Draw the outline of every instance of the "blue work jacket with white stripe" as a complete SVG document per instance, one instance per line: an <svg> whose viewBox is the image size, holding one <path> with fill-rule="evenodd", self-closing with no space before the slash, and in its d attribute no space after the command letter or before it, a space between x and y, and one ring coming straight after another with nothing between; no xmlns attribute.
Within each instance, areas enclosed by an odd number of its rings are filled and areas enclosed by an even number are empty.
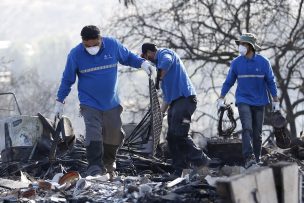
<svg viewBox="0 0 304 203"><path fill-rule="evenodd" d="M162 80L161 86L163 93L164 97L164 101L168 104L180 97L187 97L192 95L196 95L194 87L187 73L183 63L178 55L173 51L169 49L163 48L157 49L156 58L156 67L161 70L165 71L165 75Z"/></svg>
<svg viewBox="0 0 304 203"><path fill-rule="evenodd" d="M108 110L117 107L120 103L120 101L117 92L118 82L117 78L118 74L117 64L119 63L128 66L139 68L144 60L131 52L118 41L116 39L108 37L102 37L102 43L101 48L96 55L92 55L87 52L83 44L81 43L71 50L68 56L66 65L57 95L57 100L61 102L67 97L71 90L71 86L75 83L76 75L78 76L78 95L80 103L87 106L100 110Z"/></svg>
<svg viewBox="0 0 304 203"><path fill-rule="evenodd" d="M249 59L244 56L239 56L232 61L229 72L221 90L221 96L225 96L237 79L237 86L235 95L236 99L236 105L239 103L244 103L250 105L256 106L260 106L267 105L269 102L268 89L273 97L277 97L277 89L274 76L270 62L268 59L259 54L254 54L253 57Z"/></svg>

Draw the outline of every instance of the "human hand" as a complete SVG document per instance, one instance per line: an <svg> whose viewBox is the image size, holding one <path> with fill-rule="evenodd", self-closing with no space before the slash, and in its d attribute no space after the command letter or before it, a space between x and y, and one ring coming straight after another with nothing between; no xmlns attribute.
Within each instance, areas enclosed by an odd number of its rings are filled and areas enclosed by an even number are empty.
<svg viewBox="0 0 304 203"><path fill-rule="evenodd" d="M153 69L153 67L148 61L144 61L141 65L141 69L142 67L148 75L149 77L152 73Z"/></svg>
<svg viewBox="0 0 304 203"><path fill-rule="evenodd" d="M220 108L225 106L225 99L224 98L221 98L217 99L217 108L219 111Z"/></svg>
<svg viewBox="0 0 304 203"><path fill-rule="evenodd" d="M63 114L64 107L64 103L60 102L56 100L56 102L54 110L55 117L61 118Z"/></svg>
<svg viewBox="0 0 304 203"><path fill-rule="evenodd" d="M272 101L272 108L273 112L281 111L280 110L280 106L279 102L274 101L273 103Z"/></svg>

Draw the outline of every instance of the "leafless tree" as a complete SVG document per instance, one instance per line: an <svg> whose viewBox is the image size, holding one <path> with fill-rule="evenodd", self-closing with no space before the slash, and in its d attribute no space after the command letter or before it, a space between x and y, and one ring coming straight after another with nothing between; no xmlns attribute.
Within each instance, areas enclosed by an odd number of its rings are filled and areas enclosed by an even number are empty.
<svg viewBox="0 0 304 203"><path fill-rule="evenodd" d="M54 100L55 84L48 81L41 80L38 75L36 69L31 69L26 71L17 78L15 78L13 85L13 89L17 96L20 103L20 107L22 110L23 114L30 115L35 115L39 112L48 117L50 116L53 110Z"/></svg>
<svg viewBox="0 0 304 203"><path fill-rule="evenodd" d="M7 70L8 69L8 65L12 63L14 61L10 59L6 59L8 58L2 56L1 58L0 56L0 69Z"/></svg>
<svg viewBox="0 0 304 203"><path fill-rule="evenodd" d="M15 93L18 102L23 115L35 115L39 112L48 117L51 115L53 109L54 101L54 97L53 92L55 92L55 85L47 81L40 80L36 70L34 68L29 70L25 71L18 76L16 75L12 75L12 83L2 84L1 85L2 92L11 92ZM4 105L2 110L6 111L8 110L4 108L11 108L15 109L14 115L18 115L15 104L11 97L4 99L5 97L3 96L0 102L0 105Z"/></svg>
<svg viewBox="0 0 304 203"><path fill-rule="evenodd" d="M117 19L113 26L113 31L119 36L122 41L135 47L145 41L151 41L162 47L168 47L176 50L187 64L188 71L193 79L201 76L201 80L195 83L201 94L207 94L211 92L218 94L223 80L218 80L224 75L232 59L238 55L234 41L244 32L252 32L256 34L262 47L261 53L270 58L280 92L279 97L287 118L291 135L297 136L296 121L300 116L304 116L304 77L303 73L304 53L304 23L303 0L247 0L243 1L233 0L177 0L175 1L162 1L158 4L136 4L131 8L133 12L129 16ZM127 28L123 32L118 29L122 27ZM202 113L201 119L208 114ZM270 119L265 119L267 124ZM206 84L206 78L210 84Z"/></svg>
<svg viewBox="0 0 304 203"><path fill-rule="evenodd" d="M124 5L127 7L130 5L134 5L135 4L135 0L123 0ZM119 2L122 2L122 0L119 0Z"/></svg>

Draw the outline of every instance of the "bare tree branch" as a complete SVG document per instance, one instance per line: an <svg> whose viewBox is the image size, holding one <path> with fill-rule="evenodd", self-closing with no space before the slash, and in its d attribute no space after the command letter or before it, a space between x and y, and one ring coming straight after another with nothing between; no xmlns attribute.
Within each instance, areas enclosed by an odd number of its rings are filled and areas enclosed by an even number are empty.
<svg viewBox="0 0 304 203"><path fill-rule="evenodd" d="M121 19L117 19L113 26L116 27L126 27L129 32L121 33L120 38L133 45L142 43L144 41L152 41L160 46L168 47L174 49L188 65L187 67L193 80L198 78L197 74L201 74L201 81L196 81L197 87L201 88L198 91L209 95L211 89L217 96L219 87L223 81L218 82L220 78L224 78L226 73L223 68L229 66L231 61L238 55L237 48L234 42L243 31L256 33L262 46L262 52L270 59L280 92L279 98L287 117L292 137L297 135L296 122L296 117L300 115L301 109L295 107L303 104L304 90L304 70L302 64L304 64L304 15L303 8L304 0L293 1L291 0L250 0L243 1L233 0L177 0L169 3L165 6L159 7L153 4L148 7L135 5L135 12L127 17ZM204 104L198 108L203 108ZM209 102L207 98L205 102Z"/></svg>

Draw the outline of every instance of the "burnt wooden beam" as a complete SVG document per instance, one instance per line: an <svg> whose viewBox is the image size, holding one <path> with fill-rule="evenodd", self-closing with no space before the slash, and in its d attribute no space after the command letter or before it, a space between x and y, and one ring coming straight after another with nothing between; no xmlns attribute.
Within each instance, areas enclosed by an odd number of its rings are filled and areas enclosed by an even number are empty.
<svg viewBox="0 0 304 203"><path fill-rule="evenodd" d="M270 203L268 202L276 203L278 202L277 198L275 185L273 173L272 169L270 168L261 167L243 174L234 176L228 178L220 179L217 183L217 191L221 198L220 202L224 203Z"/></svg>
<svg viewBox="0 0 304 203"><path fill-rule="evenodd" d="M279 203L296 203L301 202L302 194L301 188L302 181L298 181L300 180L298 165L296 163L286 162L279 162L270 166L273 169L275 184L277 192L277 196Z"/></svg>

